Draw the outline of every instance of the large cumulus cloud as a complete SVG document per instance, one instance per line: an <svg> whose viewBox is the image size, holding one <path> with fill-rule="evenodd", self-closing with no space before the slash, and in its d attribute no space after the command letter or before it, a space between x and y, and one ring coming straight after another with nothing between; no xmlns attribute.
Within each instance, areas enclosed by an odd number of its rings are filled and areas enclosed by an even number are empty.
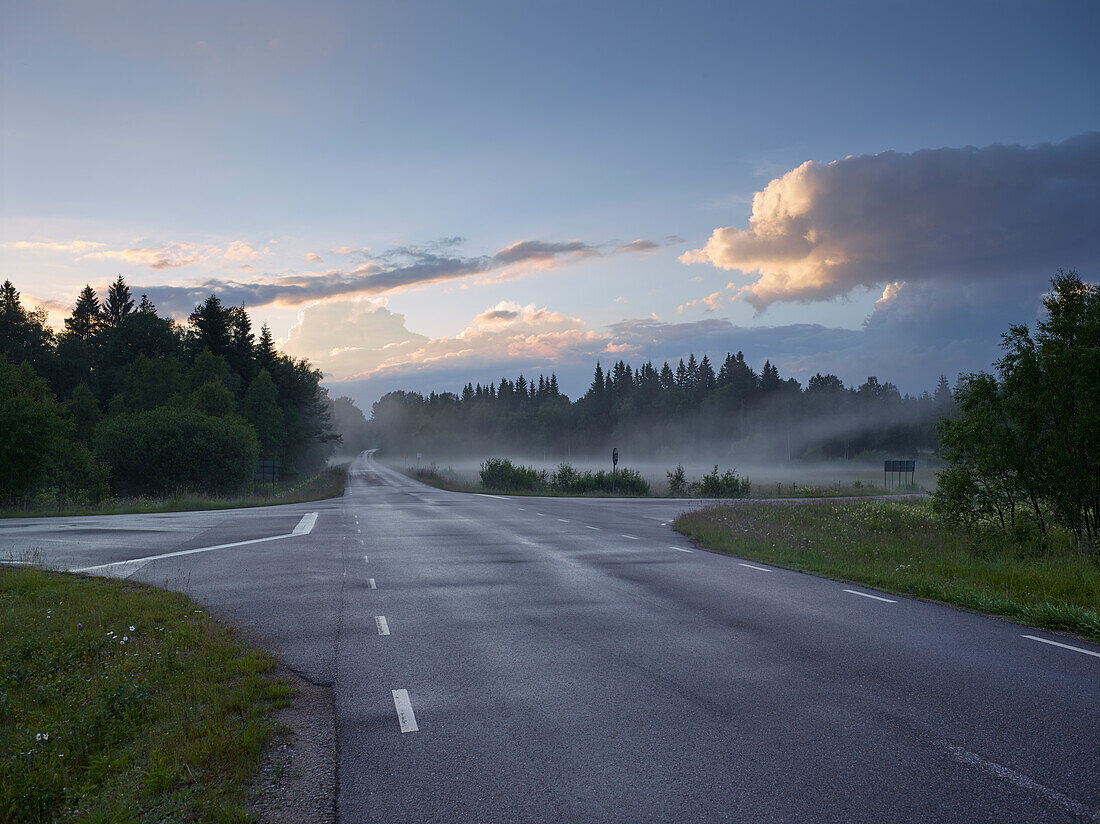
<svg viewBox="0 0 1100 824"><path fill-rule="evenodd" d="M876 287L897 282L920 283L982 282L1014 285L1061 267L1089 268L1100 262L1100 132L1091 132L1055 144L973 147L864 155L824 164L807 162L771 182L755 195L748 229L717 228L704 246L680 256L683 263L709 263L724 270L739 270L756 278L747 284L729 284L734 293L761 310L776 301L825 300L861 287Z"/></svg>

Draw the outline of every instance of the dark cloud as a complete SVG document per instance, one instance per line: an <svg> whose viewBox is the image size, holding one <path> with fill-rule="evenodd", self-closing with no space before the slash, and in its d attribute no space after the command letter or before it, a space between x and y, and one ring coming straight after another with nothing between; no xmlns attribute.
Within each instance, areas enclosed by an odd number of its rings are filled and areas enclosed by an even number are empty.
<svg viewBox="0 0 1100 824"><path fill-rule="evenodd" d="M576 259L600 255L598 248L578 240L563 242L547 242L530 240L519 242L500 250L492 259L494 268L521 263L557 261L561 256Z"/></svg>

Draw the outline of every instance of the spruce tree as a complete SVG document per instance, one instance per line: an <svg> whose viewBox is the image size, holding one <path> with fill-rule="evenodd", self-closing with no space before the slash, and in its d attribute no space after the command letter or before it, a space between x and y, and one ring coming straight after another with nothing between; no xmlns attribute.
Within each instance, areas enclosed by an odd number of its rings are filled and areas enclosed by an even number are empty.
<svg viewBox="0 0 1100 824"><path fill-rule="evenodd" d="M86 285L80 293L70 317L65 319L64 324L67 332L81 340L86 340L97 332L103 326L103 319L97 295L90 285Z"/></svg>
<svg viewBox="0 0 1100 824"><path fill-rule="evenodd" d="M130 290L120 274L115 282L108 287L107 297L102 306L101 314L105 327L114 328L118 326L124 317L133 311L134 305Z"/></svg>

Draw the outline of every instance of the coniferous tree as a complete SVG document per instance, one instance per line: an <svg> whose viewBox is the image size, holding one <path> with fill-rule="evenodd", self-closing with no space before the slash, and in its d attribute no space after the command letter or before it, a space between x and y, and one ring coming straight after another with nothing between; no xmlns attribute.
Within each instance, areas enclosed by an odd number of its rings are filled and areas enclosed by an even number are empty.
<svg viewBox="0 0 1100 824"><path fill-rule="evenodd" d="M108 328L116 328L126 316L134 310L134 303L129 288L120 274L114 283L108 287L107 297L102 306L101 313L104 325Z"/></svg>
<svg viewBox="0 0 1100 824"><path fill-rule="evenodd" d="M79 340L87 340L97 332L103 326L103 318L97 295L90 285L86 285L79 294L71 316L65 319L64 324L67 332Z"/></svg>

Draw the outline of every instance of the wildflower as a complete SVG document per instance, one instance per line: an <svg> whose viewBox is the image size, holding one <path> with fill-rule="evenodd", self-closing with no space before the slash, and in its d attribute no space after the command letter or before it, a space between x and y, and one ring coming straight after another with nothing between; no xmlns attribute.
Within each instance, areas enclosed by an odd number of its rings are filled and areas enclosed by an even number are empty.
<svg viewBox="0 0 1100 824"><path fill-rule="evenodd" d="M78 622L78 629L82 629L83 627L82 622Z"/></svg>
<svg viewBox="0 0 1100 824"><path fill-rule="evenodd" d="M135 630L135 626L132 625L128 627L130 632L134 632Z"/></svg>
<svg viewBox="0 0 1100 824"><path fill-rule="evenodd" d="M40 733L36 734L36 741L47 741L49 737L49 733L47 732L45 733Z"/></svg>

